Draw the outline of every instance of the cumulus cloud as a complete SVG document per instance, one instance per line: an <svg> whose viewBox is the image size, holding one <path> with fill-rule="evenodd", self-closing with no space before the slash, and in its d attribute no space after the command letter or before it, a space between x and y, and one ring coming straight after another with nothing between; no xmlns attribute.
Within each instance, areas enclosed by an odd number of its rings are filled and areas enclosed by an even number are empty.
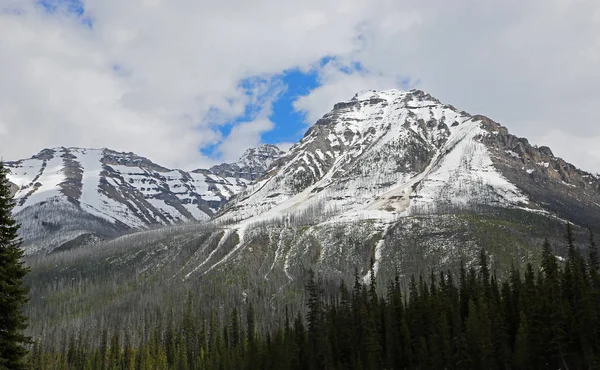
<svg viewBox="0 0 600 370"><path fill-rule="evenodd" d="M185 0L175 2L136 0L85 0L85 17L92 20L93 27L88 27L79 16L61 9L51 14L33 2L0 2L0 52L3 57L0 72L0 147L4 156L10 158L26 157L46 146L109 146L118 150L131 150L170 166L197 167L210 162L198 152L200 147L222 143L223 149L256 144L258 133L271 127L263 118L233 129L231 138L222 138L217 126L243 115L256 96L248 93L243 81L256 76L268 78L288 69L308 66L324 56L348 53L356 48L357 26L368 12L368 4L315 0L296 2L282 2L269 0L216 2ZM245 136L237 133L250 131L256 134Z"/></svg>
<svg viewBox="0 0 600 370"><path fill-rule="evenodd" d="M399 77L384 72L374 73L365 70L360 66L350 60L343 61L337 60L333 60L318 69L318 78L320 86L311 91L310 94L301 97L294 102L294 108L298 111L305 113L306 123L311 124L315 122L326 113L332 109L334 104L343 100L348 100L359 91L366 90L381 90L406 87Z"/></svg>
<svg viewBox="0 0 600 370"><path fill-rule="evenodd" d="M508 127L515 134L526 137L538 145L552 145L554 153L590 171L600 171L600 154L596 149L600 136L600 110L596 109L600 96L600 2L586 0L508 1L432 0L423 2L392 1L380 3L379 16L368 21L362 26L361 47L345 57L359 62L374 76L399 76L410 77L416 87L427 91L441 100L472 113L484 114ZM340 79L332 78L330 82L298 101L297 108L317 112L323 111L318 102L321 96L332 101L351 98L351 94L344 94ZM564 137L560 140L548 140L552 137ZM350 74L345 80L351 80L356 78ZM574 149L574 142L582 147Z"/></svg>
<svg viewBox="0 0 600 370"><path fill-rule="evenodd" d="M506 1L430 0L422 2L382 0L366 1L307 0L299 2L269 0L237 1L84 0L82 17L60 9L50 15L33 2L0 0L0 155L9 158L25 157L44 147L62 145L106 147L143 154L164 165L197 168L215 161L202 155L198 149L210 145L224 158L233 158L246 147L259 143L262 134L281 122L270 122L268 114L280 81L276 78L288 69L317 70L320 86L296 102L294 108L305 113L307 122L313 122L339 101L351 98L358 90L417 87L460 109L487 115L535 143L550 145L556 154L588 170L600 171L600 154L594 149L600 137L600 110L595 109L600 97L600 2L583 0ZM222 136L219 126L235 122L230 134ZM568 140L551 139L566 134L580 145L576 151ZM260 88L248 90L247 80L260 79ZM327 56L332 61L323 65L317 63ZM92 28L81 18L91 19ZM257 111L248 115L249 106Z"/></svg>
<svg viewBox="0 0 600 370"><path fill-rule="evenodd" d="M217 147L215 151L220 160L231 162L237 160L248 147L257 147L261 142L261 135L266 132L274 128L274 123L268 118L271 116L273 103L281 94L285 88L278 79L279 78L275 77L268 80L259 78L255 78L245 81L246 91L249 101L246 107L246 120L236 123L227 136Z"/></svg>

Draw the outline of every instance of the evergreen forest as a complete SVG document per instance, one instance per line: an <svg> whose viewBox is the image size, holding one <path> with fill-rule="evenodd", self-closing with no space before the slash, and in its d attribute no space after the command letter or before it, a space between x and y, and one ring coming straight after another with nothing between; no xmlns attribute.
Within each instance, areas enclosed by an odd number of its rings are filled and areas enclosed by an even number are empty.
<svg viewBox="0 0 600 370"><path fill-rule="evenodd" d="M225 308L227 315L217 315L212 307L209 315L202 314L191 292L185 300L182 315L174 315L172 309L157 310L157 320L148 321L139 327L105 328L102 333L81 331L65 332L61 341L50 347L40 337L35 341L27 358L30 368L38 369L365 369L600 369L600 261L598 249L591 232L587 251L581 251L575 245L571 229L568 224L565 241L568 252L566 259L557 258L548 242L544 243L539 267L528 264L523 272L514 267L507 278L500 280L490 266L489 255L482 249L477 264L467 266L463 264L458 272L438 271L411 277L408 286L401 285L399 275L384 286L378 286L373 267L365 281L357 272L352 287L342 280L334 290L324 288L334 283L307 271L305 308L299 312L286 312L285 318L272 320L270 328L259 326L256 314L251 303ZM134 343L132 337L141 338Z"/></svg>

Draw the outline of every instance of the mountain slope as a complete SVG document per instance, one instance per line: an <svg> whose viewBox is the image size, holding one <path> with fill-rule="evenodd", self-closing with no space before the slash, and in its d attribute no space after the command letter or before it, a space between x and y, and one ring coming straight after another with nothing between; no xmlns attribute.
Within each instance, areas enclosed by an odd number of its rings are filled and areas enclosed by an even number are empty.
<svg viewBox="0 0 600 370"><path fill-rule="evenodd" d="M190 172L168 169L132 153L121 153L106 149L62 148L44 149L29 159L7 162L6 166L10 170L9 181L14 184L16 206L14 210L15 216L23 225L21 233L30 252L39 249L51 250L67 241L86 235L112 237L132 229L140 229L189 221L204 221L210 219L227 200L251 182L235 174L221 176L205 170ZM261 166L254 166L253 170L258 171ZM245 161L250 155L240 159Z"/></svg>
<svg viewBox="0 0 600 370"><path fill-rule="evenodd" d="M92 248L30 256L32 299L29 309L33 333L51 330L57 343L64 328L78 329L94 327L100 332L104 323L117 316L120 323L153 322L141 313L163 308L172 302L175 309L182 309L181 298L191 291L197 294L198 310L207 310L252 302L259 317L284 318L286 310L303 306L307 271L313 269L321 279L337 282L329 291L337 292L339 278L352 285L355 273L368 280L371 266L379 285L398 274L401 286L407 286L411 274L426 276L434 269L458 272L459 266L473 266L482 247L490 254L490 270L505 278L512 267L523 269L526 263L538 264L542 242L548 240L556 256L565 256L564 221L572 221L576 247L583 248L589 237L584 227L600 230L600 182L597 176L579 170L552 154L549 148L531 146L527 140L511 135L507 129L485 117L464 113L420 91L364 91L348 101L342 102L309 129L304 138L281 158L273 161L264 174L221 207L214 221L196 225L180 225L138 232L99 242ZM92 216L68 201L64 208L83 220ZM34 220L36 208L30 206L19 213L23 220ZM44 215L52 214L58 208L46 201ZM208 169L197 174L211 174Z"/></svg>
<svg viewBox="0 0 600 370"><path fill-rule="evenodd" d="M17 205L15 215L23 224L22 233L31 251L38 249L51 250L69 241L113 237L127 231L193 220L207 220L217 215L216 224L229 224L243 236L248 225L283 220L309 223L372 220L384 230L400 217L422 214L454 213L458 210L475 212L486 207L521 209L570 221L583 226L600 225L600 182L597 176L582 171L554 156L549 148L532 146L524 139L511 135L507 129L485 117L462 112L421 91L363 91L347 101L336 104L332 110L308 130L304 138L285 154L271 144L247 150L238 162L190 172L167 169L133 153L120 153L105 149L56 148L46 149L29 159L6 163L11 172L9 180L15 184Z"/></svg>
<svg viewBox="0 0 600 370"><path fill-rule="evenodd" d="M354 96L351 100L339 103L310 129L302 140L292 148L264 178L242 192L226 205L220 213L221 220L234 222L251 218L270 219L301 213L316 208L335 215L337 219L387 219L419 213L433 213L453 208L476 208L482 206L524 208L535 212L550 213L580 223L600 221L600 183L598 177L579 170L553 155L549 149L533 147L525 140L510 135L507 129L483 116L473 116L457 110L418 90L407 92L389 90L385 91L365 91Z"/></svg>

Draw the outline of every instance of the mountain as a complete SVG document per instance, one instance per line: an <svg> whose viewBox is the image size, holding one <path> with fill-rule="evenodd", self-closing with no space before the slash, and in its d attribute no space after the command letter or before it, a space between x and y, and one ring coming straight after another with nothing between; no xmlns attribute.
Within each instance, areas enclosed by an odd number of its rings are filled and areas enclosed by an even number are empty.
<svg viewBox="0 0 600 370"><path fill-rule="evenodd" d="M264 144L256 148L247 149L237 162L231 163L224 163L210 168L210 173L227 178L238 178L253 181L262 176L271 165L275 161L283 156L284 152L274 145L270 144Z"/></svg>
<svg viewBox="0 0 600 370"><path fill-rule="evenodd" d="M21 233L25 240L25 245L29 253L39 250L49 251L61 246L93 241L99 238L111 238L128 231L188 221L205 221L211 218L226 201L250 183L248 174L259 176L259 171L280 152L276 147L270 146L247 151L238 163L220 165L248 172L215 174L209 170L188 172L166 168L133 153L121 153L106 149L59 148L45 149L30 158L6 163L6 167L10 170L9 180L13 185L17 205L14 210L16 219L22 223Z"/></svg>
<svg viewBox="0 0 600 370"><path fill-rule="evenodd" d="M511 135L506 128L484 116L468 114L438 100L423 91L371 91L358 92L351 100L341 102L308 130L303 139L268 169L267 174L226 203L218 213L215 224L227 226L229 235L239 241L235 248L209 256L199 268L204 275L216 268L233 272L236 263L256 257L259 241L269 240L268 247L259 249L272 264L269 274L278 269L293 280L293 266L311 266L321 273L343 275L355 269L366 275L372 260L376 271L389 278L398 270L415 273L434 266L456 267L460 260L473 260L481 247L493 248L498 266L504 268L529 259L547 237L560 244L563 223L570 222L582 228L597 229L600 224L600 178L554 156L550 148L533 146L525 139Z"/></svg>
<svg viewBox="0 0 600 370"><path fill-rule="evenodd" d="M580 170L554 155L549 148L530 145L526 139L512 136L506 128L484 116L468 114L438 100L423 91L369 91L358 92L351 100L341 102L309 129L302 140L285 153L272 145L263 145L246 151L238 161L189 172L166 168L133 153L121 153L106 149L56 148L43 150L32 158L7 163L17 202L14 214L23 225L22 232L29 253L113 238L126 232L188 221L204 221L216 218L216 224L227 224L242 235L249 225L302 219L315 224L332 220L348 222L371 220L385 230L399 218L423 214L434 214L493 208L524 211L565 220L587 227L600 224L600 183L597 176Z"/></svg>
<svg viewBox="0 0 600 370"><path fill-rule="evenodd" d="M538 265L542 243L547 239L556 255L565 257L564 223L571 222L576 246L583 249L588 239L586 227L600 232L600 179L555 157L549 148L533 146L525 139L512 136L506 128L484 116L468 114L438 100L422 91L363 91L340 103L308 130L304 137L285 154L267 150L250 151L237 164L189 173L192 180L185 182L183 172L165 169L132 155L111 152L107 157L96 150L97 160L86 159L81 149L55 149L13 166L12 181L19 185L18 200L25 199L16 214L29 234L30 224L51 228L56 226L46 218L60 211L63 231L72 222L105 223L105 239L88 248L67 249L82 244L72 238L52 254L31 254L27 261L33 271L28 277L32 298L28 309L34 336L44 333L46 344L59 343L65 330L101 332L109 322L133 328L159 321L152 313L171 307L181 315L181 298L192 292L194 309L209 317L216 306L222 311L252 303L257 316L284 320L286 311L295 312L303 305L307 274L311 268L325 283L328 293L337 292L340 278L352 285L355 275L368 281L371 267L379 287L397 274L402 288L408 287L411 274L427 276L433 271L458 271L461 266L474 267L483 247L490 254L489 269L504 279L512 266L523 269L527 263ZM161 214L163 194L174 194L182 207L206 205L214 215L210 222L168 226L119 235L118 227L127 221L125 208L110 195L121 194L130 204L149 203ZM223 195L239 192L223 204L203 203L227 198L208 191L208 178ZM98 199L109 200L88 203L86 185L100 189ZM42 233L37 245L58 245ZM101 178L89 183L81 173L99 173ZM261 175L252 175L252 167L265 169ZM115 222L99 212L124 219ZM61 211L59 206L73 210L71 215ZM111 185L111 191L102 191L104 183ZM24 196L34 189L45 192ZM138 194L136 202L124 197ZM67 160L80 164L65 166Z"/></svg>
<svg viewBox="0 0 600 370"><path fill-rule="evenodd" d="M578 224L589 226L600 224L600 182L598 177L580 170L553 155L549 148L532 146L527 140L511 135L506 128L488 118L460 111L419 90L407 92L390 90L386 91L365 91L357 94L350 100L339 103L307 132L303 139L290 150L264 178L245 190L223 208L219 218L224 220L267 219L283 217L312 209L322 209L339 219L386 219L423 213L431 214L451 208L474 209L483 206L504 207L557 216Z"/></svg>
<svg viewBox="0 0 600 370"><path fill-rule="evenodd" d="M534 259L545 238L561 246L564 224L570 221L580 233L587 228L596 230L600 224L600 178L577 168L554 155L548 147L538 147L509 133L506 128L484 116L470 114L443 103L423 91L371 91L358 92L352 99L337 104L308 130L302 139L267 169L265 175L233 197L221 208L212 224L216 229L210 233L211 244L200 247L176 273L184 279L211 279L215 276L232 276L249 281L268 280L276 291L283 291L303 278L308 267L326 276L347 279L353 270L366 277L372 262L376 273L388 279L399 270L405 276L432 268L455 269L462 262L472 263L483 246L491 252L495 266L501 271ZM559 256L565 249L556 247Z"/></svg>

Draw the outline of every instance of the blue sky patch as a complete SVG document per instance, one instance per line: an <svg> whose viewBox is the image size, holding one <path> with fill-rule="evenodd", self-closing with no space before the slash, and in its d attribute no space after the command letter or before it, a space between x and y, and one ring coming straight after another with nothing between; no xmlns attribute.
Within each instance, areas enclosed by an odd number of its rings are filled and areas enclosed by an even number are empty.
<svg viewBox="0 0 600 370"><path fill-rule="evenodd" d="M54 13L59 10L63 9L70 13L80 16L84 15L84 6L82 2L78 0L38 0L39 5L41 5L46 11L50 13Z"/></svg>
<svg viewBox="0 0 600 370"><path fill-rule="evenodd" d="M322 58L310 69L293 68L271 77L255 76L241 81L238 86L242 89L251 102L245 106L244 113L225 123L217 108L210 109L206 118L209 122L213 122L212 128L220 133L221 138L225 139L237 125L257 119L264 111L265 106L272 103L270 114L267 118L274 123L274 128L263 133L261 137L261 142L274 144L296 142L302 138L307 129L306 117L304 112L295 111L294 102L320 86L319 69L332 62L341 72L349 74L366 72L363 66L356 62L337 66L335 57L327 56ZM84 0L34 0L39 10L49 14L66 15L79 20L84 27L93 29L94 23L92 18L86 12ZM133 72L125 66L116 61L108 66L113 74L121 78L126 78ZM205 145L198 150L207 157L216 158L220 155L219 151L220 140L210 145Z"/></svg>
<svg viewBox="0 0 600 370"><path fill-rule="evenodd" d="M263 143L275 144L287 142L295 143L300 140L308 129L304 112L297 111L294 107L294 102L322 85L319 79L318 68L303 70L299 68L295 68L286 71L270 80L273 85L283 86L282 90L273 102L271 114L268 118L274 123L274 128L262 134L261 138ZM257 77L253 77L240 82L240 87L246 90L246 94L255 98L255 102L246 106L244 114L228 122L214 125L215 129L219 130L222 138L226 138L235 126L244 122L250 122L255 119L265 104L265 100L256 95L256 86L261 83L269 84L269 81ZM338 66L340 71L347 74L360 73L367 73L366 69L359 62L354 62L347 65ZM201 153L209 157L215 158L219 155L218 150L220 142L200 148ZM329 63L335 63L335 57L326 57L319 60L318 67L323 67ZM400 85L405 86L411 83L407 81L399 81Z"/></svg>
<svg viewBox="0 0 600 370"><path fill-rule="evenodd" d="M223 138L227 137L236 125L254 120L267 102L273 91L261 91L263 96L256 96L257 86L272 84L276 90L284 86L273 102L271 114L268 118L275 124L273 129L262 134L262 142L274 144L285 142L296 142L303 136L306 130L305 117L303 113L295 110L293 104L299 97L306 95L319 86L318 75L316 70L303 71L299 69L291 69L274 78L271 82L259 77L255 77L244 80L240 83L240 87L244 89L248 96L252 96L256 100L251 104L247 105L243 114L228 122L216 126ZM219 143L201 147L201 153L212 158L217 154ZM331 58L325 58L321 62L323 66Z"/></svg>
<svg viewBox="0 0 600 370"><path fill-rule="evenodd" d="M262 138L265 143L276 144L280 142L296 142L303 136L306 129L304 114L295 110L293 104L297 99L308 94L320 85L318 79L318 75L315 70L304 72L298 69L294 69L283 74L282 81L286 88L284 92L273 105L273 110L269 120L275 123L274 129L262 135Z"/></svg>
<svg viewBox="0 0 600 370"><path fill-rule="evenodd" d="M45 11L48 13L55 13L59 11L63 11L79 18L82 25L89 28L93 28L93 19L85 14L85 8L83 2L80 0L37 0L37 4Z"/></svg>

